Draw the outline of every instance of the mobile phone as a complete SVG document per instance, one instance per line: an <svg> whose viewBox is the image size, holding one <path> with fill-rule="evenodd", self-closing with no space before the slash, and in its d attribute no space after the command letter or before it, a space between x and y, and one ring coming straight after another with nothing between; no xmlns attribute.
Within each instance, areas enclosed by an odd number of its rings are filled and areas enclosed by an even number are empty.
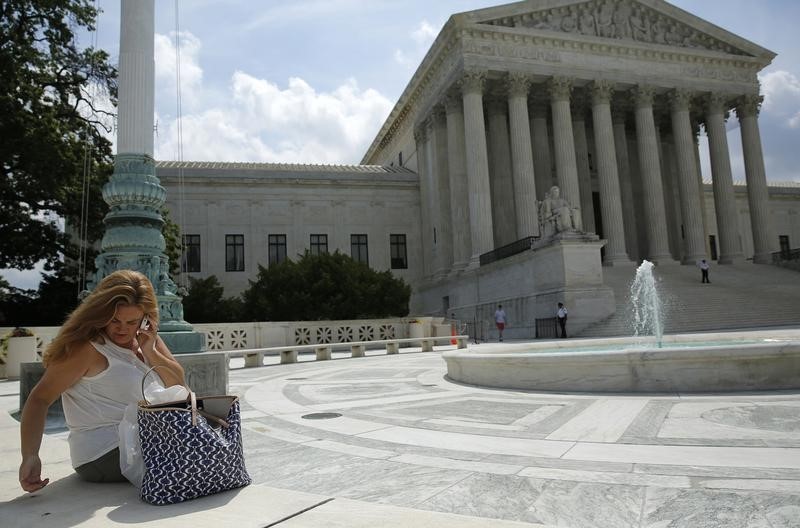
<svg viewBox="0 0 800 528"><path fill-rule="evenodd" d="M140 331L147 330L148 330L150 326L149 321L147 317L144 317L140 325L139 329Z"/></svg>

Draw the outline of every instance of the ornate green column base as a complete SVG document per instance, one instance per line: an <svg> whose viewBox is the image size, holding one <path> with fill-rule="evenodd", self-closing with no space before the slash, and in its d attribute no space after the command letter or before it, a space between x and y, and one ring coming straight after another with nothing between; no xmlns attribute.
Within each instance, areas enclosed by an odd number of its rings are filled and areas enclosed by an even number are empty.
<svg viewBox="0 0 800 528"><path fill-rule="evenodd" d="M202 352L205 348L205 335L201 333L192 331L174 331L168 332L160 331L159 335L173 354L182 354Z"/></svg>
<svg viewBox="0 0 800 528"><path fill-rule="evenodd" d="M104 220L106 228L101 247L102 252L95 260L97 272L88 288L93 289L104 277L117 270L129 269L141 272L151 280L157 295L160 315L159 334L173 353L189 353L204 351L204 334L193 332L191 324L183 320L182 291L169 277L169 260L165 254L165 243L161 230L164 223L160 213L166 198L166 193L155 173L155 163L152 157L144 154L119 153L115 158L114 173L103 188L103 197L110 209Z"/></svg>

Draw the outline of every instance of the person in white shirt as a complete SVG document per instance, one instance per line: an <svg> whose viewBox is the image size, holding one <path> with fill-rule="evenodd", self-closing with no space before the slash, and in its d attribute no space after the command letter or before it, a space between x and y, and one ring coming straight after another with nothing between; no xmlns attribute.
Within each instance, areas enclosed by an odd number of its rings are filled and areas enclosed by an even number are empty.
<svg viewBox="0 0 800 528"><path fill-rule="evenodd" d="M704 259L703 259L697 264L701 270L701 283L710 283L709 276L709 266L708 262Z"/></svg>
<svg viewBox="0 0 800 528"><path fill-rule="evenodd" d="M503 333L505 326L507 322L507 316L505 311L503 310L502 305L498 305L498 307L494 315L495 323L497 328L499 332L499 341L503 342Z"/></svg>
<svg viewBox="0 0 800 528"><path fill-rule="evenodd" d="M558 305L557 315L558 321L561 331L561 338L567 338L566 331L566 325L568 312L566 308L560 301Z"/></svg>
<svg viewBox="0 0 800 528"><path fill-rule="evenodd" d="M127 405L141 400L141 380L150 367L165 366L157 373L165 387L185 384L184 371L157 333L159 318L157 297L149 279L141 273L129 270L119 270L105 277L90 295L68 317L56 337L46 348L43 358L45 373L28 397L21 416L21 448L22 460L19 470L19 481L22 488L30 493L48 485L49 479L42 479L39 453L48 408L60 395L69 432L68 439L72 464L81 479L92 482L122 482L127 479L121 474L118 429Z"/></svg>

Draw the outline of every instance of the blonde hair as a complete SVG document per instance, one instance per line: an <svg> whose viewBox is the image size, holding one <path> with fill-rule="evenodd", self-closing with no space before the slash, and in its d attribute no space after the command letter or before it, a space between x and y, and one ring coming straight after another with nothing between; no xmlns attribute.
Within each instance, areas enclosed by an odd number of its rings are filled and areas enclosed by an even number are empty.
<svg viewBox="0 0 800 528"><path fill-rule="evenodd" d="M158 301L152 284L146 276L139 272L131 270L119 270L105 277L99 284L68 317L51 343L47 346L43 356L43 361L45 368L52 362L61 360L69 356L75 347L92 340L103 340L102 332L114 317L118 306L127 305L139 307L150 320L158 323Z"/></svg>

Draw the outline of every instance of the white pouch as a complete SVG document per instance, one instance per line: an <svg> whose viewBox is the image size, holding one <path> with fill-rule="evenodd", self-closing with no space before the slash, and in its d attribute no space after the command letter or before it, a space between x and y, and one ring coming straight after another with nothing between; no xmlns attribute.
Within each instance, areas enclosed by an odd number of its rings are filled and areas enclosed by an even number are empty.
<svg viewBox="0 0 800 528"><path fill-rule="evenodd" d="M119 426L119 436L120 466L122 474L133 484L140 489L144 473L144 463L139 436L138 417L138 403L131 403L126 408L121 422ZM160 383L153 381L144 389L143 394L146 400L152 404L166 403L176 401L185 401L189 396L189 392L186 387L176 385L165 389Z"/></svg>

